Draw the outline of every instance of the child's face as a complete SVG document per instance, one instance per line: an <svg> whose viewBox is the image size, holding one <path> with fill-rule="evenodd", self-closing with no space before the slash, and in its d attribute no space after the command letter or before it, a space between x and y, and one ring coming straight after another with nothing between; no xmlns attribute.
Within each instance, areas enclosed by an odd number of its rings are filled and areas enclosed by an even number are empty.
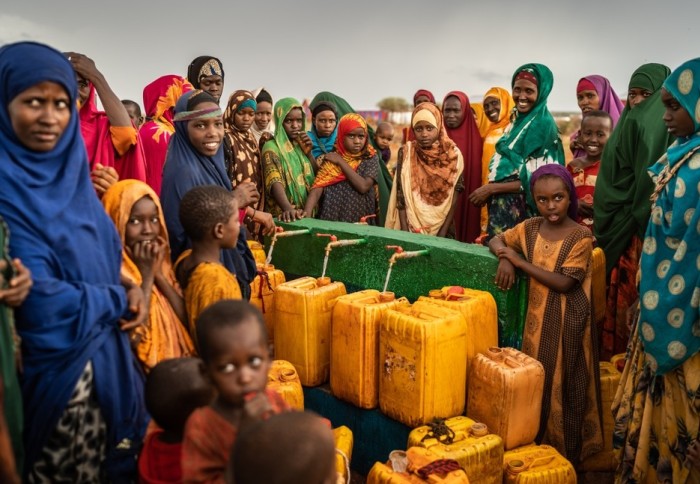
<svg viewBox="0 0 700 484"><path fill-rule="evenodd" d="M483 102L484 113L492 123L498 122L500 114L501 107L501 103L499 98L493 97L486 97Z"/></svg>
<svg viewBox="0 0 700 484"><path fill-rule="evenodd" d="M251 107L246 107L240 110L239 110L234 113L234 124L239 130L246 131L251 127L255 119L255 112Z"/></svg>
<svg viewBox="0 0 700 484"><path fill-rule="evenodd" d="M353 155L359 154L365 146L367 139L367 134L363 128L359 127L351 131L346 134L343 141L343 146L347 152Z"/></svg>
<svg viewBox="0 0 700 484"><path fill-rule="evenodd" d="M331 135L336 127L337 123L337 119L335 114L332 111L328 110L327 111L323 111L317 114L314 119L314 125L317 133L319 137L327 137Z"/></svg>
<svg viewBox="0 0 700 484"><path fill-rule="evenodd" d="M290 140L296 139L303 126L303 114L301 108L293 108L286 116L283 122L283 126L285 131L287 135Z"/></svg>
<svg viewBox="0 0 700 484"><path fill-rule="evenodd" d="M213 384L218 391L218 398L221 403L235 407L240 407L244 405L246 396L264 391L266 386L270 363L270 359L266 343L263 339L259 324L252 316L248 316L246 320L234 327L224 327L219 329L213 334L209 335L210 351L211 357L206 364L207 372Z"/></svg>
<svg viewBox="0 0 700 484"><path fill-rule="evenodd" d="M269 124L272 117L272 104L266 101L262 101L257 103L257 107L255 115L255 121L256 127L260 130L266 129Z"/></svg>
<svg viewBox="0 0 700 484"><path fill-rule="evenodd" d="M517 110L521 114L526 114L532 110L537 100L538 94L538 89L537 85L530 81L525 79L517 79L513 86L513 98L515 101Z"/></svg>
<svg viewBox="0 0 700 484"><path fill-rule="evenodd" d="M382 150L390 148L390 145L393 140L394 134L393 127L386 125L382 125L376 132L375 140L378 147Z"/></svg>
<svg viewBox="0 0 700 484"><path fill-rule="evenodd" d="M562 179L558 177L550 176L539 178L535 183L533 189L533 196L540 214L547 222L553 225L558 225L563 223L568 216L567 213L570 203L570 195Z"/></svg>
<svg viewBox="0 0 700 484"><path fill-rule="evenodd" d="M224 82L222 77L218 75L212 75L200 78L200 89L210 94L218 103L222 94Z"/></svg>
<svg viewBox="0 0 700 484"><path fill-rule="evenodd" d="M205 156L215 156L221 145L224 134L224 124L221 116L215 118L194 120L188 122L187 126L189 141L197 151ZM205 109L218 108L218 105L212 102L204 102L197 105L197 109Z"/></svg>
<svg viewBox="0 0 700 484"><path fill-rule="evenodd" d="M611 133L612 128L610 119L606 117L590 116L582 120L580 140L586 153L589 158L599 159L602 155L603 150Z"/></svg>
<svg viewBox="0 0 700 484"><path fill-rule="evenodd" d="M460 126L464 118L464 111L458 97L451 96L445 100L442 110L443 111L444 123L447 128L454 129Z"/></svg>
<svg viewBox="0 0 700 484"><path fill-rule="evenodd" d="M418 121L413 128L414 134L418 143L422 149L429 149L439 136L439 132L437 128L426 121Z"/></svg>
<svg viewBox="0 0 700 484"><path fill-rule="evenodd" d="M150 197L144 196L133 205L130 215L125 228L125 245L133 250L135 244L139 242L155 242L161 234L161 222L156 204Z"/></svg>
<svg viewBox="0 0 700 484"><path fill-rule="evenodd" d="M584 90L577 93L577 99L578 105L584 115L590 111L599 109L599 96L595 90Z"/></svg>
<svg viewBox="0 0 700 484"><path fill-rule="evenodd" d="M646 89L638 88L631 88L628 92L628 104L630 105L630 109L634 109L638 105L647 99L652 93Z"/></svg>
<svg viewBox="0 0 700 484"><path fill-rule="evenodd" d="M238 204L235 199L232 199L231 206L232 214L227 222L223 226L221 230L221 248L235 248L240 232L240 225Z"/></svg>
<svg viewBox="0 0 700 484"><path fill-rule="evenodd" d="M677 137L686 137L692 135L695 131L694 123L688 112L680 104L669 92L662 88L661 93L661 99L665 107L663 119L669 133Z"/></svg>

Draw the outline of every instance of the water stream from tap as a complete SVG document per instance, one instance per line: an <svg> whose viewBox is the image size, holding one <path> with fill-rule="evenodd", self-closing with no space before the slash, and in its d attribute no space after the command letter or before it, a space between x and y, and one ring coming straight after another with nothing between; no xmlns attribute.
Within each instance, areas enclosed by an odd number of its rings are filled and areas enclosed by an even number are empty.
<svg viewBox="0 0 700 484"><path fill-rule="evenodd" d="M271 263L272 255L274 249L275 243L275 241L274 240L271 244L266 258L265 265L269 265Z"/></svg>
<svg viewBox="0 0 700 484"><path fill-rule="evenodd" d="M383 290L383 292L386 292L388 287L389 282L391 275L393 265L391 263L387 272L387 273Z"/></svg>
<svg viewBox="0 0 700 484"><path fill-rule="evenodd" d="M322 273L321 277L325 277L327 267L329 256L331 254L327 253L326 254L324 257L322 272Z"/></svg>

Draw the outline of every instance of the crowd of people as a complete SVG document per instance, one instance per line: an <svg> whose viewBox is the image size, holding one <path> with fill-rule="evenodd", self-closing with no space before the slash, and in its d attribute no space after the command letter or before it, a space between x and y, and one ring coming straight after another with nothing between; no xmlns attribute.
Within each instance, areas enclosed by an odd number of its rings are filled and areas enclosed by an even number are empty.
<svg viewBox="0 0 700 484"><path fill-rule="evenodd" d="M286 482L336 483L329 423L313 414L296 415L277 394L265 389L271 358L262 314L247 302L257 269L248 242L274 233L276 220L288 222L307 217L344 222L366 221L389 228L487 245L499 261L494 281L501 290L511 289L519 270L530 279L522 350L544 364L545 389L538 442L554 446L576 466L603 449L602 412L613 412L618 482L689 482L700 477L699 416L695 398L700 392L700 153L700 58L688 61L673 71L661 64L643 64L632 74L623 103L603 75L581 77L575 91L583 116L580 128L565 144L546 104L555 76L544 64L525 64L514 70L509 88L493 86L477 104L461 91L450 91L439 105L430 90L417 90L411 120L397 153L392 153L393 125L372 126L340 96L322 91L309 103L310 127L305 106L292 96L274 100L268 90L235 90L222 107L225 73L219 58L201 55L188 66L186 76L164 75L143 88L143 104L118 98L90 57L32 42L21 42L0 47L0 377L0 481L5 482L256 482L260 475L288 474ZM626 351L626 364L612 409L600 407L598 361ZM598 326L591 318L591 253L597 245L606 256L607 298L604 321Z"/></svg>

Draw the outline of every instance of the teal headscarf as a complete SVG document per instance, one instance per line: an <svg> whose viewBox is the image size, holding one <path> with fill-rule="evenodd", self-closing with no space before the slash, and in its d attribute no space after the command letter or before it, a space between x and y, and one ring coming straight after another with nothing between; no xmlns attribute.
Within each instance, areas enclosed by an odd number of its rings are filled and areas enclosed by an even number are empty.
<svg viewBox="0 0 700 484"><path fill-rule="evenodd" d="M611 271L627 248L633 235L643 237L648 222L651 204L648 199L653 189L653 184L647 173L647 168L661 157L672 140L663 121L664 107L660 98L660 89L671 70L664 65L652 63L640 66L632 76L628 87L645 89L653 94L633 109L628 102L604 149L595 188L594 217L594 233L599 245L605 252L607 274Z"/></svg>
<svg viewBox="0 0 700 484"><path fill-rule="evenodd" d="M488 180L498 182L518 173L523 188L527 194L527 199L530 210L536 213L536 207L529 191L531 173L544 164L553 163L564 164L565 157L556 122L547 107L547 100L553 86L553 75L550 69L541 64L526 64L515 70L512 78L511 87L515 85L516 77L520 72L525 71L533 75L537 79L538 94L535 104L527 114L519 114L516 108L513 112L514 118L510 126L496 144L496 151L489 165L491 173Z"/></svg>
<svg viewBox="0 0 700 484"><path fill-rule="evenodd" d="M392 184L392 177L384 163L379 163L379 172L377 182L379 197L379 212L377 217L379 226L384 226ZM311 101L310 106L312 110L321 102L330 102L336 105L338 120L347 113L357 113L346 100L330 92L325 91L317 94ZM375 133L373 128L368 125L368 134L370 142L377 152L381 152L375 141Z"/></svg>
<svg viewBox="0 0 700 484"><path fill-rule="evenodd" d="M656 181L668 179L668 183L655 189L659 196L654 203L644 241L641 262L639 335L643 342L647 360L658 375L662 375L678 366L700 350L700 234L700 76L700 57L681 64L662 85L680 104L693 120L695 132L691 135L677 140L662 158L649 169L649 173Z"/></svg>
<svg viewBox="0 0 700 484"><path fill-rule="evenodd" d="M303 208L310 188L314 180L314 174L309 160L302 150L299 144L289 139L283 125L285 118L292 109L299 108L302 112L302 131L306 131L306 119L302 105L298 100L290 97L278 100L274 107L273 113L275 125L275 136L263 146L262 153L269 151L274 152L280 161L282 171L281 175L285 181L285 192L290 202L297 208Z"/></svg>

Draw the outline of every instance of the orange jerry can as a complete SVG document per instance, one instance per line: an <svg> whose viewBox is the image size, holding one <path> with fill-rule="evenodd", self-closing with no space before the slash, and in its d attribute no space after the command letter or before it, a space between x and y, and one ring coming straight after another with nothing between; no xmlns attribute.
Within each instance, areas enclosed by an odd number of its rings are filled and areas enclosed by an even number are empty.
<svg viewBox="0 0 700 484"><path fill-rule="evenodd" d="M408 436L408 447L423 447L442 458L456 460L467 475L471 484L501 484L503 477L502 465L504 452L503 441L499 436L489 433L487 426L464 416L458 416L413 429Z"/></svg>
<svg viewBox="0 0 700 484"><path fill-rule="evenodd" d="M612 444L614 425L614 421L611 408L621 379L621 374L612 362L599 362L600 368L601 408L603 415L603 426L604 450L613 450Z"/></svg>
<svg viewBox="0 0 700 484"><path fill-rule="evenodd" d="M595 247L592 252L591 265L591 289L592 311L593 309L592 319L594 323L598 323L604 320L606 308L606 261L604 251L599 247Z"/></svg>
<svg viewBox="0 0 700 484"><path fill-rule="evenodd" d="M476 354L487 351L490 347L498 346L498 322L496 302L492 295L488 292L455 286L450 286L438 291L430 291L430 297L421 296L418 300L427 300L440 305L458 310L464 315L467 325L467 376L469 373L469 365Z"/></svg>
<svg viewBox="0 0 700 484"><path fill-rule="evenodd" d="M619 372L622 373L624 369L626 363L626 359L627 357L626 353L622 353L614 355L613 355L610 361Z"/></svg>
<svg viewBox="0 0 700 484"><path fill-rule="evenodd" d="M286 281L285 275L280 269L275 269L274 265L267 265L257 264L258 273L251 284L251 292L250 303L257 307L261 310L264 318L269 342L274 342L274 323L275 319L274 294L275 289Z"/></svg>
<svg viewBox="0 0 700 484"><path fill-rule="evenodd" d="M491 347L486 353L480 353L474 358L470 373L467 412L468 417L487 425L490 431L502 437L506 451L533 442L538 434L544 384L544 369L541 363L516 349Z"/></svg>
<svg viewBox="0 0 700 484"><path fill-rule="evenodd" d="M341 475L342 475L346 483L350 483L350 465L352 457L353 443L353 433L347 426L341 426L333 429L336 452L336 471Z"/></svg>
<svg viewBox="0 0 700 484"><path fill-rule="evenodd" d="M449 467L445 467L443 472L429 473L429 465L443 458L422 447L412 447L405 451L395 451L391 454L402 453L400 464L398 457L394 463L394 457L389 456L391 460L386 463L377 462L371 469L366 480L366 484L419 484L426 483L441 484L469 484L470 481L463 469L457 469L455 463Z"/></svg>
<svg viewBox="0 0 700 484"><path fill-rule="evenodd" d="M332 310L337 297L346 294L345 285L340 282L330 282L329 278L303 277L277 285L274 298L275 316L275 358L287 360L295 366L303 386L315 386L325 383L329 376L330 354L330 333Z"/></svg>
<svg viewBox="0 0 700 484"><path fill-rule="evenodd" d="M448 418L462 413L464 409L466 384L466 323L460 312L423 301L418 301L413 304L401 304L386 310L380 326L380 346L379 407L384 414L409 426L414 427L425 424L436 418Z"/></svg>
<svg viewBox="0 0 700 484"><path fill-rule="evenodd" d="M504 452L504 483L531 484L577 484L577 476L573 465L554 448L547 445L528 445Z"/></svg>
<svg viewBox="0 0 700 484"><path fill-rule="evenodd" d="M331 328L330 388L333 395L358 407L368 409L375 408L378 404L378 381L379 365L378 361L379 345L379 325L383 315L387 309L396 306L399 302L392 293L381 293L377 290L369 289L338 297L334 307ZM407 305L407 299L400 300Z"/></svg>
<svg viewBox="0 0 700 484"><path fill-rule="evenodd" d="M252 240L248 240L247 243L253 255L256 264L260 264L264 265L267 257L263 246L260 242Z"/></svg>
<svg viewBox="0 0 700 484"><path fill-rule="evenodd" d="M293 409L303 411L304 409L304 398L303 391L300 380L295 368L290 362L283 360L273 360L268 373L268 380L267 387L277 392Z"/></svg>

